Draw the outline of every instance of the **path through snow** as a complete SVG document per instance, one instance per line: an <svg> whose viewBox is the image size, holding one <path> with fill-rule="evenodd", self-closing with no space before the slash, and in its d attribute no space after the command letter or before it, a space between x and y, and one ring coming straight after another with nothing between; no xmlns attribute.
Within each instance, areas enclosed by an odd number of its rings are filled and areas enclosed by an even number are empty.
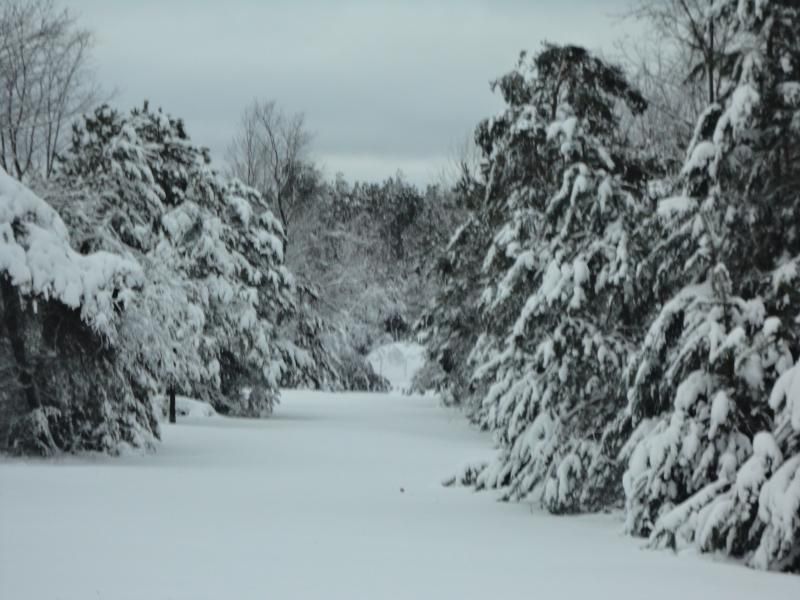
<svg viewBox="0 0 800 600"><path fill-rule="evenodd" d="M524 505L496 503L494 494L441 487L440 481L465 461L487 456L488 438L470 429L457 414L439 408L434 399L391 395L286 392L274 418L265 421L190 418L163 429L164 441L156 455L113 458L65 458L55 462L5 460L0 463L0 598L11 600L324 599L484 600L513 598L568 599L800 599L800 578L762 573L703 558L640 550L638 542L619 535L620 521L612 515L558 518L534 512Z"/></svg>

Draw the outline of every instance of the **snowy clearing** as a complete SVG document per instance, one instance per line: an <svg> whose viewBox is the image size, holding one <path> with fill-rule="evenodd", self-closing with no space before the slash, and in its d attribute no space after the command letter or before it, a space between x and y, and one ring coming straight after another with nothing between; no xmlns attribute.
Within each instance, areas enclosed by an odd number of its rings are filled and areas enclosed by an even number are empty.
<svg viewBox="0 0 800 600"><path fill-rule="evenodd" d="M68 458L52 461L4 459L0 464L0 598L12 600L165 599L422 599L526 597L546 599L612 598L616 599L800 599L800 578L759 572L707 558L641 550L639 541L622 536L619 516L556 517L532 511L527 505L496 503L494 494L441 487L440 482L466 460L485 458L490 450L487 437L470 429L459 414L438 407L435 399L398 395L285 392L272 420L185 417L175 426L163 426L163 442L157 454L144 456Z"/></svg>

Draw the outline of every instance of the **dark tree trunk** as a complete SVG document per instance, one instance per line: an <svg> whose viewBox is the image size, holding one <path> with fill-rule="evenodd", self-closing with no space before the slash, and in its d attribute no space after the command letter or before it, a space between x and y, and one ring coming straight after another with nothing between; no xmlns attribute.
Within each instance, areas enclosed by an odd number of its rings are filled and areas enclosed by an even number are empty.
<svg viewBox="0 0 800 600"><path fill-rule="evenodd" d="M707 66L708 84L708 91L709 103L712 104L716 101L715 94L714 78L715 62L715 55L714 24L713 17L709 19L708 31L709 29L709 46Z"/></svg>
<svg viewBox="0 0 800 600"><path fill-rule="evenodd" d="M23 321L22 308L18 292L6 276L0 276L0 293L2 297L3 315L3 325L10 344L17 374L17 379L24 392L26 401L30 410L34 410L41 407L38 391L33 379L31 366L26 355L25 342L21 328Z"/></svg>

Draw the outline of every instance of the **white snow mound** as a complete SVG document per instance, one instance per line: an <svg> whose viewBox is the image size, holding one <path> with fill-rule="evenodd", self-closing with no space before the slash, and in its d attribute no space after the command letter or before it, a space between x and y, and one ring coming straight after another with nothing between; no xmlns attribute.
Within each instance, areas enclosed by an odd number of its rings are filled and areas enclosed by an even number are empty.
<svg viewBox="0 0 800 600"><path fill-rule="evenodd" d="M412 342L395 342L378 347L368 354L367 359L377 374L386 378L390 383L392 389L398 391L409 391L414 374L425 364L425 347Z"/></svg>
<svg viewBox="0 0 800 600"><path fill-rule="evenodd" d="M0 275L6 275L14 286L24 295L56 300L71 308L80 310L83 321L100 333L110 334L116 311L116 306L129 300L133 289L141 285L143 276L140 267L135 261L106 252L99 252L89 255L81 255L70 248L68 232L65 225L55 210L0 168Z"/></svg>
<svg viewBox="0 0 800 600"><path fill-rule="evenodd" d="M215 409L209 403L183 396L176 396L176 415L179 417L204 418L210 418L219 416ZM156 413L162 415L165 421L168 413L168 400L166 396L159 396L154 399Z"/></svg>

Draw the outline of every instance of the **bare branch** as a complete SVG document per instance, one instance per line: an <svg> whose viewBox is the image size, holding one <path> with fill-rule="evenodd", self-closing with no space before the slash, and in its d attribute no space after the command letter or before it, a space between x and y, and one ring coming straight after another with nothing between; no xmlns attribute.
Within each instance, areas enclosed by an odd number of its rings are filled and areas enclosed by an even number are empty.
<svg viewBox="0 0 800 600"><path fill-rule="evenodd" d="M86 111L99 95L88 65L92 39L90 32L80 28L74 15L67 10L58 10L52 0L4 0L0 5L0 163L6 169L13 164L13 174L20 179L36 167L45 177L51 174L56 154L63 144L62 135L66 125L76 116Z"/></svg>
<svg viewBox="0 0 800 600"><path fill-rule="evenodd" d="M307 155L311 141L311 136L306 129L305 120L303 114L287 115L278 108L274 101L264 101L254 100L243 113L238 132L227 149L227 158L232 175L236 176L246 184L257 189L277 213L286 232L307 195L314 188L305 185L304 177L314 172Z"/></svg>

